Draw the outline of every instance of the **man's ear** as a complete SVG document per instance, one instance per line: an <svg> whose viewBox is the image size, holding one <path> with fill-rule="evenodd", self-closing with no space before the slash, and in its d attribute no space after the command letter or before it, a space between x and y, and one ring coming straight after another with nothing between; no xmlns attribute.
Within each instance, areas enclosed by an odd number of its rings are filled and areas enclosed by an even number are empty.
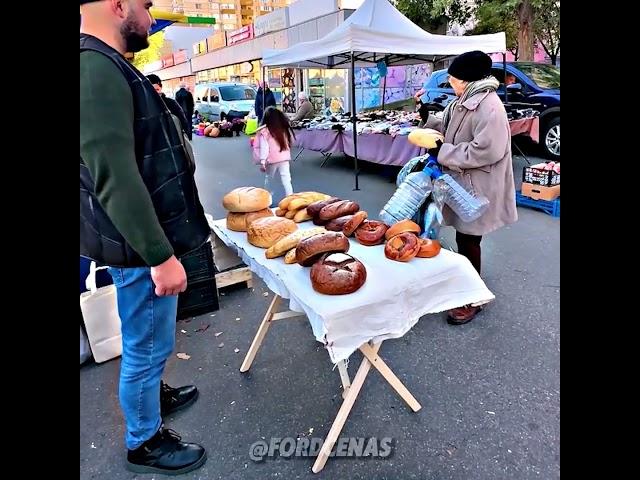
<svg viewBox="0 0 640 480"><path fill-rule="evenodd" d="M128 14L128 0L109 0L110 8L112 12L122 19L126 18Z"/></svg>

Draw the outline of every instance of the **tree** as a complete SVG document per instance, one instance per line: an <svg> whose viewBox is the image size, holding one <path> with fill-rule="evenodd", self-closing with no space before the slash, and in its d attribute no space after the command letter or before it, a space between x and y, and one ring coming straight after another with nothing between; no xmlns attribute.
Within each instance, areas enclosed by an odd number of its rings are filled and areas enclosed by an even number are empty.
<svg viewBox="0 0 640 480"><path fill-rule="evenodd" d="M442 0L396 0L395 3L396 8L415 24L428 31L434 31L447 22L456 19L448 15L445 8L441 8L440 4ZM460 0L455 0L455 6L451 7L455 9L459 7ZM453 17L460 15L456 12Z"/></svg>
<svg viewBox="0 0 640 480"><path fill-rule="evenodd" d="M556 65L557 59L560 49L560 0L544 0L541 7L536 15L534 26L535 36L537 41L543 48L550 58L553 65Z"/></svg>
<svg viewBox="0 0 640 480"><path fill-rule="evenodd" d="M506 44L507 48L514 56L517 61L519 56L518 45L518 35L519 25L516 13L512 10L504 7L504 2L500 0L485 1L478 7L475 13L475 18L478 22L473 29L465 33L467 35L472 35L489 34L504 31L506 35Z"/></svg>
<svg viewBox="0 0 640 480"><path fill-rule="evenodd" d="M149 47L148 47L140 52L135 53L134 58L132 63L138 70L142 71L147 64L160 60L161 56L161 51L164 41L164 32L161 31L154 34L149 37Z"/></svg>

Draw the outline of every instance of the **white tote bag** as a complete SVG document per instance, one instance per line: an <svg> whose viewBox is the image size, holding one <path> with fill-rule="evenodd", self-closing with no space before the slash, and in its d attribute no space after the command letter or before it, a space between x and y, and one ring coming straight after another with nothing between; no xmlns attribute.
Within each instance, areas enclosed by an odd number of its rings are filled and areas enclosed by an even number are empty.
<svg viewBox="0 0 640 480"><path fill-rule="evenodd" d="M86 281L87 292L80 293L80 305L88 339L95 362L100 363L120 356L122 352L121 323L117 308L116 287L112 285L96 288L96 271L107 267L96 267L95 262L91 262L89 274Z"/></svg>

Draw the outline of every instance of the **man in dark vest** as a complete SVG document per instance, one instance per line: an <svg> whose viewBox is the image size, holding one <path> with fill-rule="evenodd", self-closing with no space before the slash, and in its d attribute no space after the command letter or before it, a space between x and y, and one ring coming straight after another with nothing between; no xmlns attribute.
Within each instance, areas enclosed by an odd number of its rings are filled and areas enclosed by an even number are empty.
<svg viewBox="0 0 640 480"><path fill-rule="evenodd" d="M193 470L204 464L207 452L200 445L183 442L175 432L164 428L162 417L193 403L199 393L194 386L172 388L160 381L166 361L174 349L178 294L186 289L187 277L179 258L203 245L210 233L194 180L194 164L182 142L183 138L166 106L149 81L123 57L125 52L138 52L148 46L148 32L154 21L149 11L151 0L81 0L80 69L80 254L108 267L117 289L118 312L122 322L122 354L119 393L126 426L127 467L134 472L176 475Z"/></svg>

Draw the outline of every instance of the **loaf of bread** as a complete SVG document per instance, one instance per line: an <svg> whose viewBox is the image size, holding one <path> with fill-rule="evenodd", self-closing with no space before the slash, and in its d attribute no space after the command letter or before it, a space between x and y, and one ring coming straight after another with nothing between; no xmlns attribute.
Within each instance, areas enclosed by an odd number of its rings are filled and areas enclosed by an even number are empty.
<svg viewBox="0 0 640 480"><path fill-rule="evenodd" d="M307 208L302 208L296 212L293 218L294 222L299 223L311 220L312 217L308 214Z"/></svg>
<svg viewBox="0 0 640 480"><path fill-rule="evenodd" d="M421 231L420 226L411 220L402 220L389 227L385 233L385 238L388 240L393 237L401 233L410 232L419 235Z"/></svg>
<svg viewBox="0 0 640 480"><path fill-rule="evenodd" d="M250 187L242 187L234 189L223 197L223 205L225 209L231 212L236 212L240 213L247 212L254 212L262 210L269 207L272 201L270 193L262 188Z"/></svg>
<svg viewBox="0 0 640 480"><path fill-rule="evenodd" d="M409 232L405 232L397 235L388 240L385 245L384 252L386 257L392 260L403 262L407 262L416 256L420 249L420 242L418 237L413 233Z"/></svg>
<svg viewBox="0 0 640 480"><path fill-rule="evenodd" d="M273 216L273 212L268 208L255 212L242 213L228 212L227 217L227 228L234 231L245 232L252 221L264 217Z"/></svg>
<svg viewBox="0 0 640 480"><path fill-rule="evenodd" d="M311 266L323 253L342 252L347 252L349 248L349 240L341 232L328 232L319 234L301 240L296 247L296 259L299 264L306 267Z"/></svg>
<svg viewBox="0 0 640 480"><path fill-rule="evenodd" d="M252 222L247 229L247 240L254 246L262 248L269 248L282 238L298 229L297 224L291 220L285 218L272 216L258 219Z"/></svg>
<svg viewBox="0 0 640 480"><path fill-rule="evenodd" d="M419 239L420 243L420 249L418 252L417 257L424 258L431 258L437 256L441 250L441 246L439 240L425 239Z"/></svg>
<svg viewBox="0 0 640 480"><path fill-rule="evenodd" d="M411 132L408 136L408 141L414 145L427 149L436 148L438 140L444 143L444 136L439 131L432 129L424 128L426 129L416 129Z"/></svg>
<svg viewBox="0 0 640 480"><path fill-rule="evenodd" d="M372 246L380 244L384 242L385 236L388 226L382 222L374 220L366 220L355 230L355 237L360 244L367 246Z"/></svg>
<svg viewBox="0 0 640 480"><path fill-rule="evenodd" d="M339 232L343 232L344 227L353 217L353 215L346 215L341 217L336 218L329 221L327 223L324 227L326 230Z"/></svg>
<svg viewBox="0 0 640 480"><path fill-rule="evenodd" d="M361 210L354 214L350 220L344 225L343 229L343 233L348 237L350 237L362 223L366 220L368 215L366 211Z"/></svg>
<svg viewBox="0 0 640 480"><path fill-rule="evenodd" d="M355 214L360 209L359 205L355 202L348 200L342 200L325 206L319 211L318 216L319 219L325 221L331 220L342 216Z"/></svg>
<svg viewBox="0 0 640 480"><path fill-rule="evenodd" d="M283 255L292 249L296 247L299 242L304 239L314 235L320 234L326 231L323 227L315 227L305 230L298 230L284 237L279 240L266 250L265 255L268 259L276 258Z"/></svg>
<svg viewBox="0 0 640 480"><path fill-rule="evenodd" d="M336 197L331 197L328 199L314 202L307 206L307 211L310 216L313 217L317 216L319 212L324 206L340 201L340 199Z"/></svg>
<svg viewBox="0 0 640 480"><path fill-rule="evenodd" d="M340 295L349 294L355 292L365 283L367 275L365 266L358 260L348 254L340 253L334 253L330 254L326 254L312 266L310 274L312 286L319 293L330 295Z"/></svg>
<svg viewBox="0 0 640 480"><path fill-rule="evenodd" d="M297 249L293 248L286 253L284 260L285 264L293 264L297 263L296 256L296 250Z"/></svg>

